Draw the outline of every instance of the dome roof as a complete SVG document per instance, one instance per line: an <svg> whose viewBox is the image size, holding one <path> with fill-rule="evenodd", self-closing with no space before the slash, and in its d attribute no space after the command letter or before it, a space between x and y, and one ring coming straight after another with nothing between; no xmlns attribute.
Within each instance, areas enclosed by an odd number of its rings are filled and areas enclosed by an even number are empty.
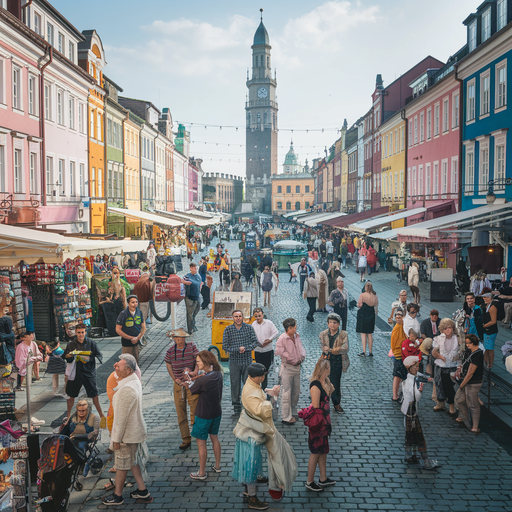
<svg viewBox="0 0 512 512"><path fill-rule="evenodd" d="M293 142L291 142L290 150L288 152L285 158L284 165L298 165L298 159L294 151L293 146Z"/></svg>
<svg viewBox="0 0 512 512"><path fill-rule="evenodd" d="M255 34L254 38L253 45L269 45L269 38L268 33L262 21L261 21L259 26Z"/></svg>

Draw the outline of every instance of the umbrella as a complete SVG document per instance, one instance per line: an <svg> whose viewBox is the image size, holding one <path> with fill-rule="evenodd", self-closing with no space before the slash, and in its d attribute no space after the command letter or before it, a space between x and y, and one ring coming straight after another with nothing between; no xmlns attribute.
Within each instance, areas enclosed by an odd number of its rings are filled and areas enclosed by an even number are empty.
<svg viewBox="0 0 512 512"><path fill-rule="evenodd" d="M264 235L266 237L274 236L283 234L283 230L282 230L279 228L273 228L267 230Z"/></svg>

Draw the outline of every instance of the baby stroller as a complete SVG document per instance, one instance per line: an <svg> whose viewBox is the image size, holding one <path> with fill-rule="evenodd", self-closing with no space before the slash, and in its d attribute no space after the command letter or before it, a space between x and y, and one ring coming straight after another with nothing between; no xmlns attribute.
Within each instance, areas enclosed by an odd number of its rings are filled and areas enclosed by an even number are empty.
<svg viewBox="0 0 512 512"><path fill-rule="evenodd" d="M44 440L40 449L41 457L38 461L38 491L39 497L36 502L40 505L42 512L64 512L68 509L69 497L72 489L82 490L83 486L79 480L80 471L86 476L90 468L93 473L101 471L102 461L97 456L98 452L96 447L97 439L88 443L84 452L81 441L73 442L69 437L61 435L52 435Z"/></svg>

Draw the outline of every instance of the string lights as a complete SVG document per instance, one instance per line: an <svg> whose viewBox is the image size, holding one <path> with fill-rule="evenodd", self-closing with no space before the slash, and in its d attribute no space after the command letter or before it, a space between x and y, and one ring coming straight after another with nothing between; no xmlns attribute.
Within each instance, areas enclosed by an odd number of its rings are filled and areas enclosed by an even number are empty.
<svg viewBox="0 0 512 512"><path fill-rule="evenodd" d="M330 132L340 133L342 129L336 128L306 128L302 129L292 128L278 128L277 131L288 132L292 133L299 132L307 133L312 132L317 132L321 133ZM196 123L181 121L177 121L178 124L189 126L204 127L205 131L209 128L218 128L221 132L223 128L234 129L237 131L243 127L232 125L218 125L203 123Z"/></svg>

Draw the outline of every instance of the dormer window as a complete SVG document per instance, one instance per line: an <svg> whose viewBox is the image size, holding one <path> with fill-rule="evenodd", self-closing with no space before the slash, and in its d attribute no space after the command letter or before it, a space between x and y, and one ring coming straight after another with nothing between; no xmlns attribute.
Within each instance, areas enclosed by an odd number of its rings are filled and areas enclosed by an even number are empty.
<svg viewBox="0 0 512 512"><path fill-rule="evenodd" d="M497 29L498 31L502 29L507 23L507 0L498 0L497 5Z"/></svg>
<svg viewBox="0 0 512 512"><path fill-rule="evenodd" d="M468 36L468 40L469 52L473 51L476 47L476 20L475 20L469 25Z"/></svg>
<svg viewBox="0 0 512 512"><path fill-rule="evenodd" d="M491 34L491 10L490 6L487 10L482 13L481 21L482 43L488 39L490 39L489 38Z"/></svg>

